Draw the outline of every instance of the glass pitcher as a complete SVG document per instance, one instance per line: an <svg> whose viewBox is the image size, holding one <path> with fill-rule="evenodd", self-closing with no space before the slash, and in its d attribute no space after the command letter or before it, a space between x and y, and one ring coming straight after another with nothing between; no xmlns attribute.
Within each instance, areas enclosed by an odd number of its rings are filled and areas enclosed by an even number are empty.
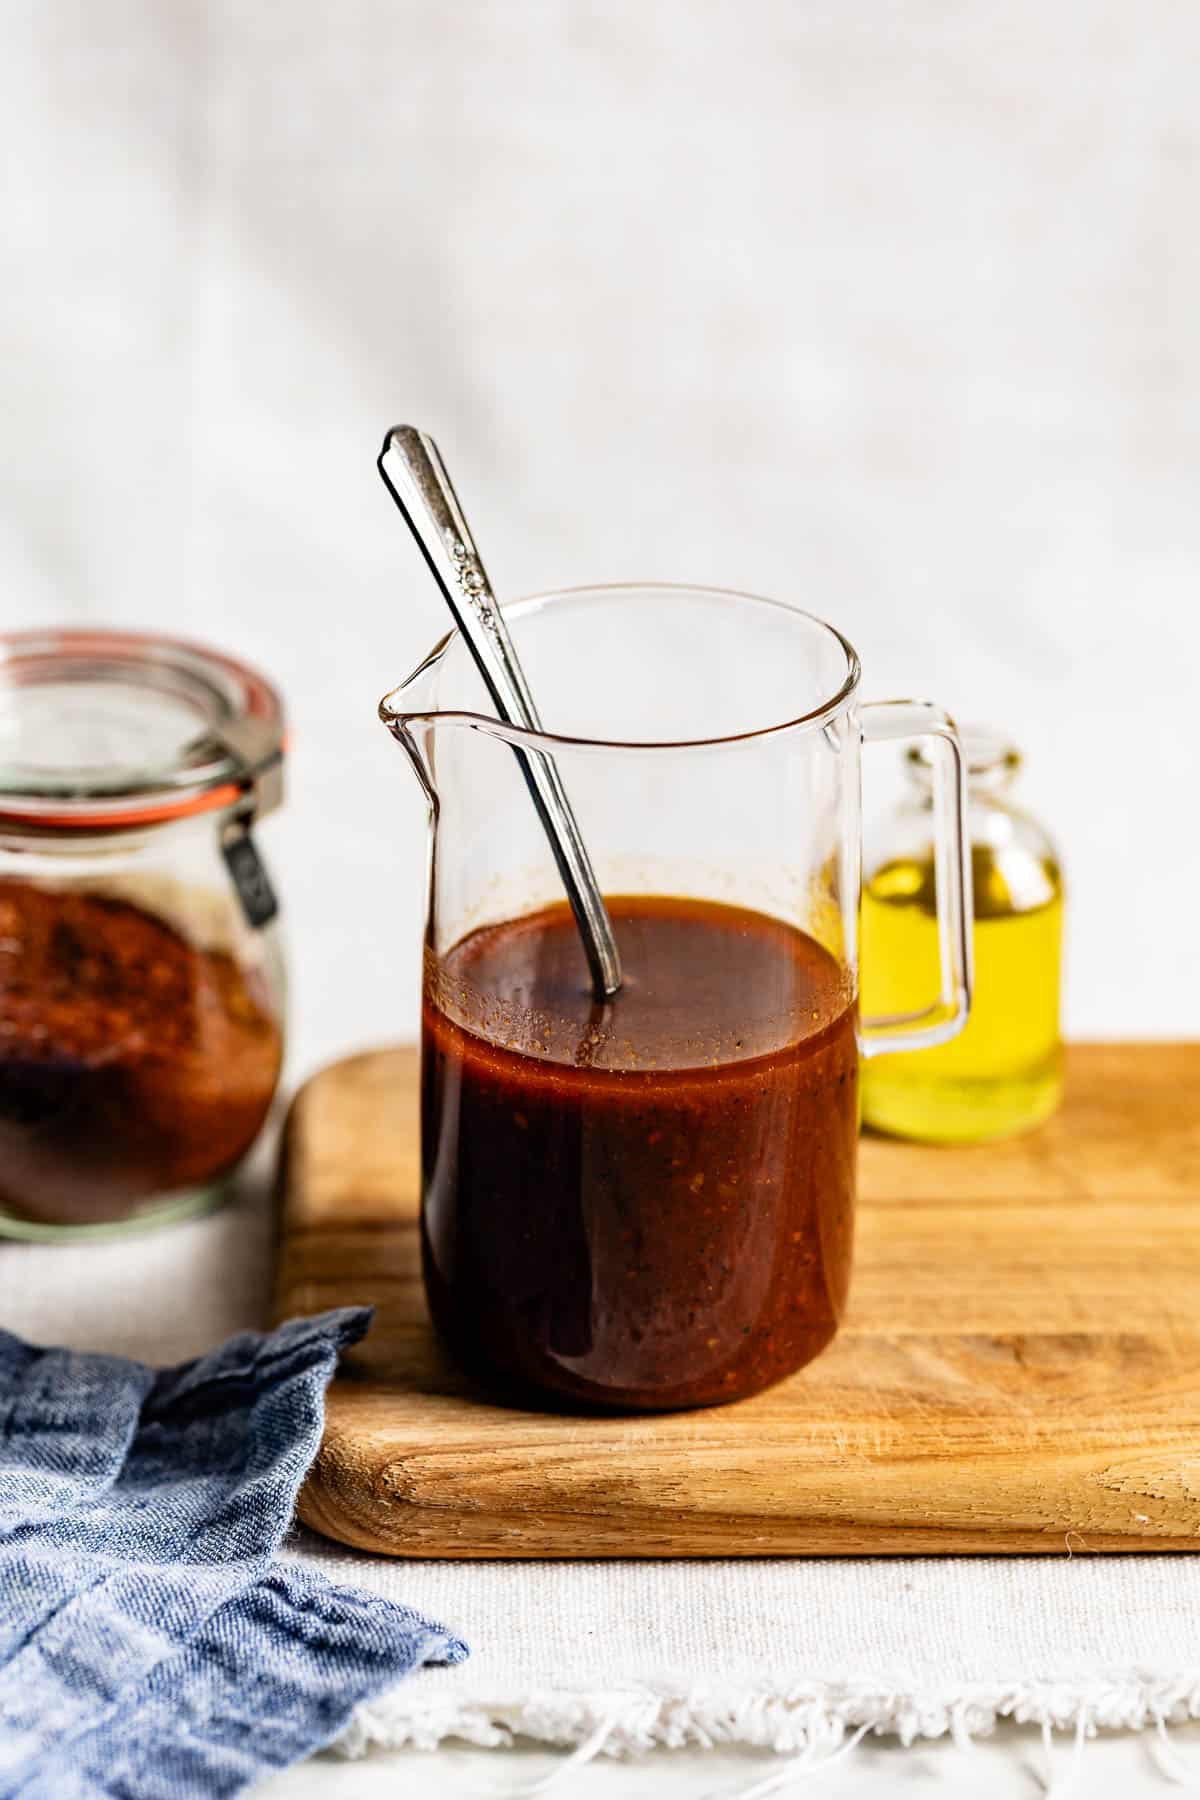
<svg viewBox="0 0 1200 1800"><path fill-rule="evenodd" d="M837 630L790 604L715 589L632 585L571 590L524 600L504 609L545 729L539 734L496 720L462 637L452 631L379 710L410 759L429 801L431 834L422 1024L422 1237L426 1286L435 1323L462 1366L492 1389L522 1402L640 1410L690 1407L748 1396L802 1366L832 1339L845 1307L852 1245L860 1055L944 1043L964 1027L970 1005L970 874L964 853L965 766L949 717L928 702L859 703L859 659ZM857 1017L861 743L905 738L926 743L933 776L942 988L921 1010L876 1021ZM514 752L552 759L567 790L613 923L625 976L615 1000L598 1002L552 854Z"/></svg>

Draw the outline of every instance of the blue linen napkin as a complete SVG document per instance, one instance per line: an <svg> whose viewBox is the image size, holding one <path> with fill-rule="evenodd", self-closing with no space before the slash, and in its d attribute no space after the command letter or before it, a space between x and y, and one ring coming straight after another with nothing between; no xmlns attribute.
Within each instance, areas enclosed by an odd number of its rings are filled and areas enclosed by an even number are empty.
<svg viewBox="0 0 1200 1800"><path fill-rule="evenodd" d="M196 1361L160 1372L119 1357L40 1349L0 1331L0 1800L218 1800L331 1741L356 1706L426 1662L460 1662L467 1649L441 1627L392 1603L270 1562L289 1525L298 1489L320 1445L324 1396L341 1348L364 1335L370 1311L346 1309L288 1323L269 1335L245 1333Z"/></svg>

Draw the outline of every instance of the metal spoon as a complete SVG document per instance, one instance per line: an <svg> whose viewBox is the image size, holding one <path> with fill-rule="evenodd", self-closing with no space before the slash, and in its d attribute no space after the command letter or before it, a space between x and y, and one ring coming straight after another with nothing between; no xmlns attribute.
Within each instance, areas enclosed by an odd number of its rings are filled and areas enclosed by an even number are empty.
<svg viewBox="0 0 1200 1800"><path fill-rule="evenodd" d="M378 461L379 472L409 527L473 657L501 719L537 732L542 730L535 704L514 646L440 453L432 439L412 426L400 425L388 431ZM553 759L546 751L514 751L551 847L579 929L597 1001L611 999L621 988L621 966L611 924L580 830Z"/></svg>

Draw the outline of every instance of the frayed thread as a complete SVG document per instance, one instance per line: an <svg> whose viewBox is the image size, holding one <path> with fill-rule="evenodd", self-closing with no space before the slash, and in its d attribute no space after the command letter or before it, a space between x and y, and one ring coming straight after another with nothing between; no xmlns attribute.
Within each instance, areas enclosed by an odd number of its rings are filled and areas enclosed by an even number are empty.
<svg viewBox="0 0 1200 1800"><path fill-rule="evenodd" d="M423 1689L418 1696L406 1685L359 1709L335 1748L350 1758L373 1748L432 1748L450 1737L484 1747L501 1747L519 1738L572 1749L580 1762L598 1756L631 1757L662 1747L735 1745L762 1748L823 1761L856 1734L892 1735L905 1744L950 1735L964 1748L1005 1719L1042 1728L1048 1753L1055 1731L1075 1734L1068 1764L1057 1776L1048 1764L1045 1787L1052 1800L1066 1800L1076 1786L1085 1740L1097 1731L1154 1729L1162 1772L1178 1781L1181 1764L1167 1737L1167 1725L1200 1717L1200 1670L1185 1676L1056 1683L977 1684L949 1695L829 1685L753 1691L700 1685L646 1684L586 1693L550 1689L537 1694L484 1700Z"/></svg>
<svg viewBox="0 0 1200 1800"><path fill-rule="evenodd" d="M764 1800L786 1787L793 1786L810 1778L823 1778L830 1768L851 1754L871 1728L867 1723L856 1729L850 1737L824 1756L814 1755L815 1744L800 1758L789 1760L783 1767L737 1796L734 1800Z"/></svg>
<svg viewBox="0 0 1200 1800"><path fill-rule="evenodd" d="M1166 1780L1179 1785L1191 1785L1192 1774L1174 1746L1170 1742L1166 1720L1160 1715L1155 1721L1155 1736L1152 1742L1152 1749L1160 1772Z"/></svg>
<svg viewBox="0 0 1200 1800"><path fill-rule="evenodd" d="M600 1722L595 1731L586 1739L554 1770L546 1777L523 1792L527 1800L534 1800L534 1796L541 1796L561 1787L564 1778L579 1767L594 1760L603 1753L609 1730L615 1722L609 1714Z"/></svg>
<svg viewBox="0 0 1200 1800"><path fill-rule="evenodd" d="M1086 1708L1080 1707L1071 1752L1066 1768L1056 1773L1053 1728L1048 1718L1041 1720L1042 1739L1045 1761L1045 1773L1043 1784L1046 1800L1078 1800L1084 1747L1089 1731L1089 1718Z"/></svg>

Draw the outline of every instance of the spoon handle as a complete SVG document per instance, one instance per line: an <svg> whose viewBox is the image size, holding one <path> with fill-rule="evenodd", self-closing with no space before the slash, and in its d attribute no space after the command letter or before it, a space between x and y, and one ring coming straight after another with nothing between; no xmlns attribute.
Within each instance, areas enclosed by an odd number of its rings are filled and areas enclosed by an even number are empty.
<svg viewBox="0 0 1200 1800"><path fill-rule="evenodd" d="M432 438L411 426L400 425L389 430L378 460L379 473L408 525L474 659L498 713L504 721L540 733L541 722L521 664L444 463ZM553 758L545 750L515 751L550 845L580 931L597 999L610 999L621 987L620 961L610 920L579 827Z"/></svg>

